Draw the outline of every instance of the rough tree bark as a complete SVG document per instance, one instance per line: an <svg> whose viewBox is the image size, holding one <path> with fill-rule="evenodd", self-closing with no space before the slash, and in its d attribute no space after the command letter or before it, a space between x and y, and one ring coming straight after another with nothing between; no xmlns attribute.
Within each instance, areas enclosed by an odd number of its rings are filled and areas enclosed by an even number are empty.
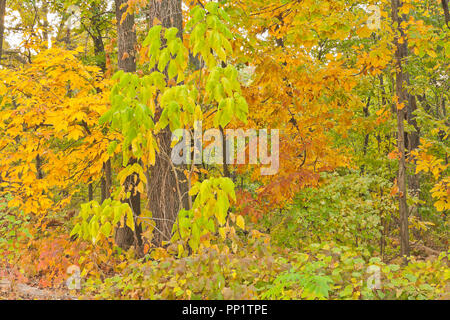
<svg viewBox="0 0 450 320"><path fill-rule="evenodd" d="M404 46L399 41L399 37L404 35L399 15L399 8L402 4L402 0L391 0L392 12L392 19L393 23L398 28L394 39L394 43L396 47L395 59L396 61L396 84L395 82L396 93L398 100L398 105L403 105L403 108L397 108L397 131L398 135L397 139L398 143L399 161L398 182L399 196L400 235L401 253L402 256L409 256L409 251L408 212L408 208L406 199L407 195L407 187L406 183L407 179L406 174L405 143L405 137L404 122L406 115L407 92L404 87L405 76L403 68L403 62L406 57L406 51Z"/></svg>
<svg viewBox="0 0 450 320"><path fill-rule="evenodd" d="M128 72L136 72L136 36L134 15L128 14L122 23L122 17L127 8L127 0L115 0L118 38L118 65L119 69ZM117 228L115 238L116 244L123 249L128 250L134 243L138 249L141 244L141 226L137 224L135 233L127 226ZM141 214L140 201L140 194L135 187L139 184L139 178L134 175L130 175L125 181L124 185L125 193L130 192L131 196L127 199L121 200L124 202L129 204L133 211L134 218ZM129 165L133 165L138 160L132 157L129 161Z"/></svg>
<svg viewBox="0 0 450 320"><path fill-rule="evenodd" d="M170 240L173 225L177 218L178 212L183 207L188 207L188 200L186 179L182 173L178 173L178 182L173 169L170 159L171 151L171 132L169 128L165 128L158 136L160 152L157 156L155 164L150 170L150 176L147 208L152 212L156 227L154 233L153 243L158 246L164 241ZM183 29L181 0L151 0L149 3L149 12L147 16L149 20L149 25L152 26L155 19L159 20L164 28L176 27L179 30L178 37L182 38ZM177 183L184 198L181 204L177 192ZM162 110L159 109L156 116L157 118Z"/></svg>

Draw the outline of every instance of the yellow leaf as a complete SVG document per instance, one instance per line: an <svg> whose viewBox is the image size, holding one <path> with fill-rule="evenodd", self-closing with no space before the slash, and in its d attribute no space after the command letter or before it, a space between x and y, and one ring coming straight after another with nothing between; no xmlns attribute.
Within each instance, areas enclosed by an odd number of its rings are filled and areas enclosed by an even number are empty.
<svg viewBox="0 0 450 320"><path fill-rule="evenodd" d="M404 109L405 105L404 103L399 103L401 104L397 104L397 106L398 110L400 110Z"/></svg>
<svg viewBox="0 0 450 320"><path fill-rule="evenodd" d="M365 26L357 30L357 34L362 38L364 38L369 37L372 33L372 31L367 27Z"/></svg>
<svg viewBox="0 0 450 320"><path fill-rule="evenodd" d="M437 55L434 50L430 49L427 50L428 56L429 54L432 58L436 58L437 56Z"/></svg>
<svg viewBox="0 0 450 320"><path fill-rule="evenodd" d="M226 231L224 227L223 228L219 228L219 233L224 241L226 238Z"/></svg>
<svg viewBox="0 0 450 320"><path fill-rule="evenodd" d="M434 205L439 212L445 211L444 210L446 206L446 205L445 201L439 200L441 201L437 201Z"/></svg>
<svg viewBox="0 0 450 320"><path fill-rule="evenodd" d="M240 228L245 230L245 223L244 219L240 214L238 217L237 215L236 222L237 226L240 227Z"/></svg>
<svg viewBox="0 0 450 320"><path fill-rule="evenodd" d="M0 95L2 96L6 94L7 93L7 89L5 85L1 82L0 83Z"/></svg>
<svg viewBox="0 0 450 320"><path fill-rule="evenodd" d="M153 20L153 26L157 25L162 24L160 20L159 19L155 17Z"/></svg>

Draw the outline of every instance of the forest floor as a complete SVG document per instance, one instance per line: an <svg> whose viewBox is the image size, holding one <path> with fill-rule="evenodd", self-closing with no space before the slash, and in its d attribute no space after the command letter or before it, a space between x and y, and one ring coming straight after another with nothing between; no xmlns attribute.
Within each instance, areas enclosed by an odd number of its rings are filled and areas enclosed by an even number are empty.
<svg viewBox="0 0 450 320"><path fill-rule="evenodd" d="M73 300L78 298L72 295L71 295L68 289L64 287L58 288L49 288L43 289L39 284L39 278L31 279L27 279L12 268L3 266L0 270L0 300Z"/></svg>
<svg viewBox="0 0 450 320"><path fill-rule="evenodd" d="M76 295L76 291L71 291L67 289L64 283L57 287L43 288L40 284L40 277L46 277L42 275L27 279L12 266L3 266L0 270L0 300L77 300L80 298ZM416 249L418 254L414 257L420 261L433 261L437 259L437 251L419 244ZM443 293L436 299L443 300L450 300L450 283L448 283ZM87 297L82 298L86 299Z"/></svg>

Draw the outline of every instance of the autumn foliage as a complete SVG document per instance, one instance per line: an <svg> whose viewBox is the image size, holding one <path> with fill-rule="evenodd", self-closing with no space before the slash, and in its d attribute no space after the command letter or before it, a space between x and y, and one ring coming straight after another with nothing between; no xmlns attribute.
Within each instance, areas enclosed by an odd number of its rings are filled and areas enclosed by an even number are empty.
<svg viewBox="0 0 450 320"><path fill-rule="evenodd" d="M23 32L9 33L0 59L0 275L48 289L66 290L69 266L81 269L82 287L68 293L84 298L141 299L425 299L448 298L448 213L450 208L449 147L449 31L448 10L438 1L244 0L240 1L116 0L115 18L104 0L86 1L63 0L58 2L38 1L41 6L33 20L17 1L9 2L6 14L19 14ZM200 122L202 133L213 128L222 133L229 129L279 129L279 168L275 175L261 175L262 164L200 163L173 164L171 151L182 137L171 134L182 128L194 135ZM375 288L368 283L372 266L376 266L383 285ZM69 7L77 9L78 26L64 24L70 17ZM22 41L20 50L13 51L8 41L13 35ZM251 141L246 139L244 149L248 160ZM49 12L58 17L58 23L49 20ZM195 144L187 152L195 157Z"/></svg>

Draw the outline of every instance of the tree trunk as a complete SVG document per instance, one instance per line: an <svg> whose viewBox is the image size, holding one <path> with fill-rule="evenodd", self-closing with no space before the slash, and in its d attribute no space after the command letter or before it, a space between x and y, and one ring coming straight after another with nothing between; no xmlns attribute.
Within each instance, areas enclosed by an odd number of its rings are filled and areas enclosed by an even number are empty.
<svg viewBox="0 0 450 320"><path fill-rule="evenodd" d="M88 200L89 202L93 201L94 192L93 187L93 185L91 181L88 185Z"/></svg>
<svg viewBox="0 0 450 320"><path fill-rule="evenodd" d="M97 60L97 64L101 69L104 74L106 70L105 49L102 34L100 26L101 22L100 17L102 13L97 6L93 5L89 8L93 11L93 14L90 21L92 28L90 35L93 41L94 47L94 53Z"/></svg>
<svg viewBox="0 0 450 320"><path fill-rule="evenodd" d="M48 11L48 5L47 1L43 1L42 7L43 23L43 38L44 42L47 42L47 48L50 48L49 33Z"/></svg>
<svg viewBox="0 0 450 320"><path fill-rule="evenodd" d="M123 0L115 0L116 10L117 27L118 39L118 68L126 72L136 72L136 60L135 62L137 40L136 39L135 22L134 15L128 14L122 23L121 22L123 15L126 11L127 6L124 6L121 10L120 8L122 5L127 3L129 1Z"/></svg>
<svg viewBox="0 0 450 320"><path fill-rule="evenodd" d="M153 241L155 245L160 246L162 242L170 240L172 232L173 225L177 218L179 210L183 207L188 207L187 183L183 182L186 180L182 173L178 173L178 180L175 175L172 164L170 161L171 149L171 132L169 128L165 128L158 136L160 152L157 156L155 164L150 170L149 193L149 197L147 206L152 213L156 227ZM176 27L179 30L178 37L182 38L183 30L181 0L168 0L164 1L154 0L149 1L149 13L148 15L149 23L152 27L156 17L159 20L164 28ZM183 198L181 202L177 192L178 187ZM157 113L161 112L160 108Z"/></svg>
<svg viewBox="0 0 450 320"><path fill-rule="evenodd" d="M441 0L443 9L444 11L445 22L447 26L448 27L450 28L449 24L450 20L450 16L448 4L448 0Z"/></svg>
<svg viewBox="0 0 450 320"><path fill-rule="evenodd" d="M102 202L111 197L110 190L111 190L112 180L112 175L111 160L107 160L107 161L103 166L103 176L101 180L101 198Z"/></svg>
<svg viewBox="0 0 450 320"><path fill-rule="evenodd" d="M409 125L416 129L408 134L408 152L410 161L413 162L412 173L408 178L408 187L410 195L414 197L418 198L420 194L420 183L419 174L415 174L415 163L411 153L419 147L420 141L420 129L418 126L414 113L417 108L417 103L415 95L408 94L408 101L407 120ZM415 205L411 210L412 215L418 216L418 207L419 206Z"/></svg>
<svg viewBox="0 0 450 320"><path fill-rule="evenodd" d="M416 116L414 113L417 109L417 102L415 94L411 94L405 90L406 97L408 101L406 115L407 121L410 126L414 128L414 130L407 133L406 138L406 144L408 151L408 160L413 163L412 168L412 174L408 178L408 186L409 194L413 197L419 197L420 189L420 182L419 175L415 173L415 162L411 154L415 150L419 147L420 141L420 129L417 123ZM409 64L408 57L408 44L407 39L404 39L403 48L405 64ZM410 86L410 76L407 71L403 71L405 80L407 85ZM418 215L418 206L414 205L411 209L411 213L416 216ZM407 18L404 14L400 20L406 22Z"/></svg>
<svg viewBox="0 0 450 320"><path fill-rule="evenodd" d="M364 138L363 149L363 154L366 158L370 135L367 133ZM367 118L370 116L369 109L371 100L370 96L367 101L366 106L363 107L363 113L365 118ZM365 171L365 167L364 163L361 167L361 175L364 175Z"/></svg>
<svg viewBox="0 0 450 320"><path fill-rule="evenodd" d="M92 39L94 43L94 53L97 59L97 66L101 69L103 73L106 71L106 67L105 52L104 45L101 33L100 35L94 36L93 35Z"/></svg>
<svg viewBox="0 0 450 320"><path fill-rule="evenodd" d="M117 25L118 43L118 65L119 69L128 72L136 72L136 63L135 59L136 53L136 36L134 15L128 14L122 23L122 18L127 9L127 5L121 6L129 1L126 0L115 0ZM141 242L141 230L140 226L136 226L136 232L134 232L127 226L117 228L115 238L116 244L123 249L128 250L134 243L138 249ZM129 204L133 211L133 214L135 218L140 215L141 211L140 204L140 193L136 190L136 186L139 184L139 180L137 176L131 174L124 182L125 193L130 192L131 196L127 199L123 199L122 201ZM133 165L137 161L135 158L131 158L128 165Z"/></svg>
<svg viewBox="0 0 450 320"><path fill-rule="evenodd" d="M41 155L37 155L35 159L36 163L36 171L37 179L43 179L42 164L42 160L40 156Z"/></svg>
<svg viewBox="0 0 450 320"><path fill-rule="evenodd" d="M397 98L398 98L397 115L398 151L400 156L399 163L398 179L399 199L400 232L401 252L401 256L409 256L409 243L408 220L408 210L406 198L407 197L406 174L405 143L405 139L404 122L406 114L407 93L404 87L405 76L403 70L403 61L406 56L406 52L405 47L399 43L399 37L404 35L404 34L398 12L402 2L401 0L391 0L392 8L392 18L393 22L397 27L394 43L396 47L395 60L396 58L396 81L395 85ZM404 107L399 108L400 104Z"/></svg>
<svg viewBox="0 0 450 320"><path fill-rule="evenodd" d="M90 9L95 12L91 19L91 23L93 31L89 33L93 42L94 46L94 54L96 57L96 64L101 70L104 75L106 71L105 49L102 34L99 28L99 20L98 16L101 14L96 6L94 6ZM111 164L111 160L107 160L107 162L103 164L103 175L101 179L101 202L105 201L106 199L110 198L111 183L112 177ZM99 93L102 91L98 88L97 91Z"/></svg>
<svg viewBox="0 0 450 320"><path fill-rule="evenodd" d="M3 47L4 31L5 14L6 8L6 0L0 0L0 65L1 63L3 51Z"/></svg>

